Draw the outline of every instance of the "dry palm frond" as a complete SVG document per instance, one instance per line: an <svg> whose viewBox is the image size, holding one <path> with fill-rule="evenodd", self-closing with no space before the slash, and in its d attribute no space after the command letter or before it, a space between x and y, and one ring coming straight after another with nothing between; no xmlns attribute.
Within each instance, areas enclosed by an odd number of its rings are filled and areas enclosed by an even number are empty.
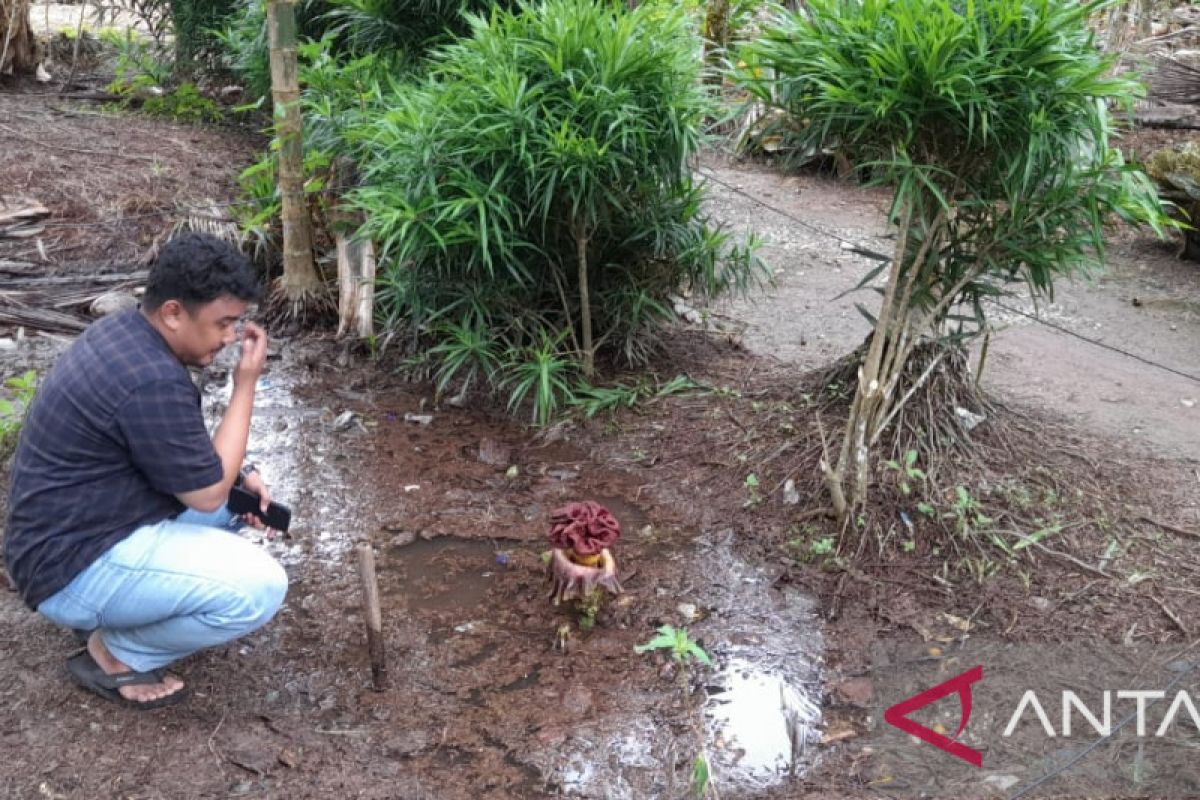
<svg viewBox="0 0 1200 800"><path fill-rule="evenodd" d="M191 231L209 234L239 248L242 242L242 235L236 222L230 218L227 207L209 200L206 207L197 207L190 210L187 216L176 223L168 238L172 238L181 231Z"/></svg>
<svg viewBox="0 0 1200 800"><path fill-rule="evenodd" d="M1164 57L1159 62L1152 81L1150 93L1153 98L1161 101L1186 104L1200 104L1200 67L1171 57Z"/></svg>

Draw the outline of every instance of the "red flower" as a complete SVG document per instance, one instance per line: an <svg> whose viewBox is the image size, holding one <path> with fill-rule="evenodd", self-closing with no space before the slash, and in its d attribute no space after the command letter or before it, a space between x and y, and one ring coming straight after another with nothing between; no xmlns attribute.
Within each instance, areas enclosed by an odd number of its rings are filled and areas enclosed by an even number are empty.
<svg viewBox="0 0 1200 800"><path fill-rule="evenodd" d="M552 512L549 538L555 548L570 550L581 556L592 556L615 543L620 535L620 524L608 509L592 501L571 503Z"/></svg>

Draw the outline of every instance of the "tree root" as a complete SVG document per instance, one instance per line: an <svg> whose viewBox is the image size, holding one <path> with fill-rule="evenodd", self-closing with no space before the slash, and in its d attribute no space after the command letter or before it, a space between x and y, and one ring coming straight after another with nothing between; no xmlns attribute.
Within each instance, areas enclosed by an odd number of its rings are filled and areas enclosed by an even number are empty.
<svg viewBox="0 0 1200 800"><path fill-rule="evenodd" d="M946 460L972 459L977 448L971 434L980 426L987 425L997 407L978 389L968 363L968 354L962 347L927 341L913 350L895 390L900 404L877 440L879 458L901 461L908 450L915 450L927 473ZM840 405L846 395L852 394L866 351L866 343L815 376L816 387L826 401L825 406Z"/></svg>
<svg viewBox="0 0 1200 800"><path fill-rule="evenodd" d="M308 287L285 286L284 279L280 278L273 284L264 308L264 318L270 326L294 326L303 328L312 327L336 319L337 309L334 298L327 288L321 283Z"/></svg>

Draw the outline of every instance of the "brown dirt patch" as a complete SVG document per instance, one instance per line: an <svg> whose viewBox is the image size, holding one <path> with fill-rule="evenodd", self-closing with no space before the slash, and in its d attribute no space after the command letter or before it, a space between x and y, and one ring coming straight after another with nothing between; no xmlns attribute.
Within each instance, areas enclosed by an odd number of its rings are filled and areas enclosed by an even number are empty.
<svg viewBox="0 0 1200 800"><path fill-rule="evenodd" d="M0 193L34 198L52 212L36 238L0 239L0 259L44 264L48 273L100 270L137 263L189 210L236 199L236 175L266 146L263 137L234 128L182 125L141 115L111 111L98 104L60 100L41 87L22 92L0 91Z"/></svg>

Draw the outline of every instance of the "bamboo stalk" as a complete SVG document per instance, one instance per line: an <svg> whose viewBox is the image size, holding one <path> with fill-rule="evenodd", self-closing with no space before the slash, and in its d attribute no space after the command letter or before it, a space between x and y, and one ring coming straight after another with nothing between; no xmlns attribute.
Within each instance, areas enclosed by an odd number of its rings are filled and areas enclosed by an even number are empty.
<svg viewBox="0 0 1200 800"><path fill-rule="evenodd" d="M357 545L358 565L363 595L363 609L374 691L384 691L388 685L385 646L382 631L382 619L378 586L376 578L374 555L370 544Z"/></svg>
<svg viewBox="0 0 1200 800"><path fill-rule="evenodd" d="M276 135L279 141L278 164L278 179L281 195L283 230L283 278L281 284L289 300L302 301L305 295L319 290L320 284L313 260L311 227L304 187L303 130L298 79L295 0L271 0L268 4L268 36L270 51L270 64Z"/></svg>
<svg viewBox="0 0 1200 800"><path fill-rule="evenodd" d="M583 224L578 224L576 232L579 289L581 306L580 311L582 331L584 366L585 375L589 380L594 376L595 368L595 350L593 341L592 318L591 313L587 251L589 239Z"/></svg>

